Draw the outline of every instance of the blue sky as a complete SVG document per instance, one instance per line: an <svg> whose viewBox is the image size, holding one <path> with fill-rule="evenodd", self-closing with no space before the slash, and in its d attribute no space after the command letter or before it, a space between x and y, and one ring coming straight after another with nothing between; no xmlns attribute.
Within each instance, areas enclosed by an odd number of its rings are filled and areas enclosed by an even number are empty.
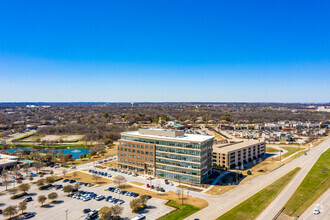
<svg viewBox="0 0 330 220"><path fill-rule="evenodd" d="M128 101L142 102L183 101L227 102L234 101L259 102L330 102L330 96L330 1L324 1L127 1L8 1L0 1L0 102L19 101L103 101L111 102Z"/></svg>

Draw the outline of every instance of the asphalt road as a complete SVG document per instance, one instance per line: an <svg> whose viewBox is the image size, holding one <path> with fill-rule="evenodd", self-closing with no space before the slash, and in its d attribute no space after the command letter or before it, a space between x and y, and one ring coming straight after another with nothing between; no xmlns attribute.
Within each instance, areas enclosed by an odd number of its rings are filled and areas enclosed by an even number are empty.
<svg viewBox="0 0 330 220"><path fill-rule="evenodd" d="M278 212L287 202L296 190L308 173L318 159L319 157L327 148L321 147L324 146L329 146L330 140L330 139L327 139L327 141L323 142L320 147L319 147L308 152L309 157L302 168L285 188L277 197L260 215L260 216L256 219L261 220L265 219L270 216L274 217ZM302 156L303 159L307 157L308 156Z"/></svg>
<svg viewBox="0 0 330 220"><path fill-rule="evenodd" d="M330 219L330 189L324 193L320 198L303 213L298 219L307 220L317 220ZM319 209L321 213L317 215L313 214L313 210L314 208L318 208Z"/></svg>
<svg viewBox="0 0 330 220"><path fill-rule="evenodd" d="M306 170L310 165L315 163L315 162L325 149L329 148L330 142L330 138L327 138L326 140L317 146L311 149L306 156L302 155L302 156L296 159L291 161L270 173L263 175L261 175L248 181L243 184L236 187L229 191L217 196L208 197L207 199L209 206L195 213L187 218L185 219L215 219L233 208L259 191L279 178L292 170L297 167L302 167L303 170ZM276 213L282 206L271 209ZM267 219L271 218L268 215Z"/></svg>

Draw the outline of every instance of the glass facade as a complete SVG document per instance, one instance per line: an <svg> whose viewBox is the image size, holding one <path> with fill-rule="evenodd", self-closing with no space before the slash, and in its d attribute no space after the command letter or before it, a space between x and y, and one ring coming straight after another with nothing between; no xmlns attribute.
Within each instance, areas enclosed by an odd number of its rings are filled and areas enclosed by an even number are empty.
<svg viewBox="0 0 330 220"><path fill-rule="evenodd" d="M209 171L212 165L212 154L209 153L212 152L213 139L198 143L183 142L167 140L161 140L143 137L132 136L123 134L120 139L135 142L139 149L139 154L142 155L141 159L143 160L143 149L148 149L147 146L142 144L141 142L155 145L155 167L156 165L155 175L163 178L186 182L201 183L206 180Z"/></svg>

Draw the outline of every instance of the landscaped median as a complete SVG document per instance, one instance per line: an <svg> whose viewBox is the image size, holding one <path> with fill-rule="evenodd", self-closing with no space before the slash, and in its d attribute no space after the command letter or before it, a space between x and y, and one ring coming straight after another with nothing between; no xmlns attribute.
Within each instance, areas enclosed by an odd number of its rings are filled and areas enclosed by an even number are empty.
<svg viewBox="0 0 330 220"><path fill-rule="evenodd" d="M166 205L167 205L175 208L176 210L161 218L159 219L162 220L180 220L185 218L200 210L200 208L194 206L189 204L184 204L182 205L177 203L176 201L171 200L166 203Z"/></svg>
<svg viewBox="0 0 330 220"><path fill-rule="evenodd" d="M292 179L295 175L301 168L297 167L271 184L266 187L249 198L235 207L218 218L217 220L229 220L254 219L271 203L286 186Z"/></svg>
<svg viewBox="0 0 330 220"><path fill-rule="evenodd" d="M330 160L330 149L323 153L320 157L306 176L295 192L289 200L285 206L284 214L291 216L296 216L301 214L321 196L326 190L330 188L329 172L330 166L329 162Z"/></svg>

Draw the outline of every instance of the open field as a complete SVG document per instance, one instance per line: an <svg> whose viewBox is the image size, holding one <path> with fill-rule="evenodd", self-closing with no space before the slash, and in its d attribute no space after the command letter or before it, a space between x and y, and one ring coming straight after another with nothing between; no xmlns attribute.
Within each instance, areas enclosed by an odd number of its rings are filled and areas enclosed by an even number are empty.
<svg viewBox="0 0 330 220"><path fill-rule="evenodd" d="M64 175L59 176L61 177L69 179L75 179L76 181L80 181L85 182L92 183L96 184L96 182L94 178L93 180L93 175L78 171L74 171L76 172L69 173L64 176ZM100 177L97 182L98 187L99 186L105 185L108 184L113 183L113 180L106 178ZM77 175L77 177L75 177L74 178L73 173L76 173Z"/></svg>
<svg viewBox="0 0 330 220"><path fill-rule="evenodd" d="M194 206L186 204L181 205L174 201L169 201L166 205L176 208L176 210L165 216L159 219L164 220L179 220L183 219L200 210L201 209Z"/></svg>
<svg viewBox="0 0 330 220"><path fill-rule="evenodd" d="M136 193L149 195L153 197L162 199L167 200L172 200L180 204L181 204L181 194L179 199L178 195L175 192L171 191L170 191L163 193L158 193L150 190L146 190L139 187L137 187L127 184L123 184L122 187L123 188L126 190L136 192ZM208 202L203 199L195 197L184 195L183 199L183 203L185 204L189 204L197 207L201 209L207 206L208 206Z"/></svg>
<svg viewBox="0 0 330 220"><path fill-rule="evenodd" d="M279 150L275 148L271 147L266 147L266 152L270 153L279 152Z"/></svg>
<svg viewBox="0 0 330 220"><path fill-rule="evenodd" d="M43 136L29 136L26 138L21 138L21 141L53 141L74 142L80 140L85 136L83 135L47 135Z"/></svg>
<svg viewBox="0 0 330 220"><path fill-rule="evenodd" d="M276 197L285 187L292 179L296 173L300 170L300 168L296 168L263 189L252 196L223 215L216 219L221 220L230 220L253 219L257 217Z"/></svg>
<svg viewBox="0 0 330 220"><path fill-rule="evenodd" d="M328 189L330 188L329 172L330 166L329 162L330 158L330 149L323 153L320 157L306 176L295 192L289 200L285 206L284 214L291 216L295 216L299 215L311 205Z"/></svg>

